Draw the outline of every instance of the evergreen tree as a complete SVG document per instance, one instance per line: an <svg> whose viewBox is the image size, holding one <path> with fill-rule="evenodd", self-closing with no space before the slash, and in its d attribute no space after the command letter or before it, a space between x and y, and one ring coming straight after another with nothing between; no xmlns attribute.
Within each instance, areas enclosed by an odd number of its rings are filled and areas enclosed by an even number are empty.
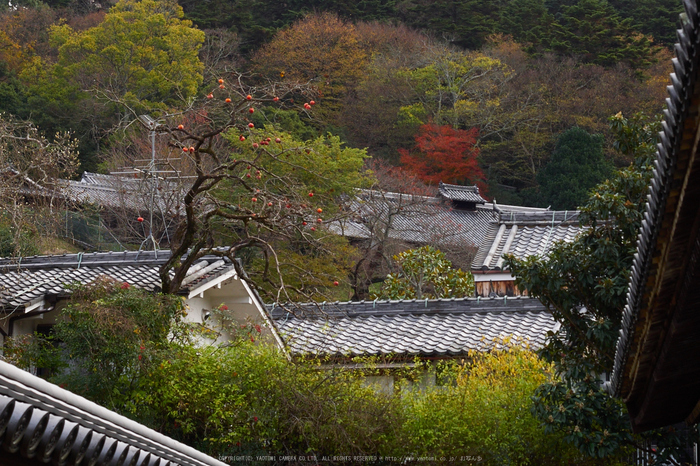
<svg viewBox="0 0 700 466"><path fill-rule="evenodd" d="M499 30L504 33L510 35L518 42L531 44L535 46L547 41L549 36L554 18L547 10L544 0L511 0L507 8L501 14Z"/></svg>
<svg viewBox="0 0 700 466"><path fill-rule="evenodd" d="M498 0L440 0L436 1L422 0L415 0L403 3L401 19L409 25L417 28L426 29L460 47L473 50L481 47L484 43L485 38L498 30L498 20L503 2Z"/></svg>
<svg viewBox="0 0 700 466"><path fill-rule="evenodd" d="M634 30L632 18L623 19L606 0L580 0L573 5L561 7L561 13L556 16L556 21L553 25L551 41L549 45L549 49L559 54L577 56L582 57L585 61L606 66L610 66L625 61L635 68L641 68L649 65L655 51L648 38Z"/></svg>
<svg viewBox="0 0 700 466"><path fill-rule="evenodd" d="M635 448L642 448L652 442L656 447L646 449L651 464L688 464L683 450L685 445L697 442L697 425L684 432L671 428L645 432L637 435L632 434L628 414L622 401L611 397L604 388L598 375L611 372L626 299L629 272L636 249L637 238L645 209L645 202L653 172L653 158L660 127L659 121L649 122L640 114L628 120L619 114L611 119L611 128L616 138L615 148L626 156L636 158L630 166L613 174L609 180L597 186L581 210L581 224L586 227L573 242L557 244L546 257L534 256L521 260L508 256L505 263L516 278L516 284L544 303L561 327L549 336L539 355L552 364L560 378L543 384L535 391L533 412L540 420L546 432L560 432L582 452L594 458L628 458Z"/></svg>
<svg viewBox="0 0 700 466"><path fill-rule="evenodd" d="M542 203L551 205L554 210L572 210L583 204L592 188L605 179L612 173L612 166L603 156L603 138L600 134L592 135L578 127L573 127L562 134L559 138L551 160L537 175Z"/></svg>
<svg viewBox="0 0 700 466"><path fill-rule="evenodd" d="M622 17L632 19L636 29L645 34L653 36L655 42L662 44L669 47L677 41L675 32L678 27L678 19L679 15L683 10L681 0L638 0L634 1L622 0L610 0L609 3L619 12Z"/></svg>
<svg viewBox="0 0 700 466"><path fill-rule="evenodd" d="M5 62L0 61L0 113L8 113L25 119L28 115L27 104L26 87L21 83L13 72L9 70Z"/></svg>

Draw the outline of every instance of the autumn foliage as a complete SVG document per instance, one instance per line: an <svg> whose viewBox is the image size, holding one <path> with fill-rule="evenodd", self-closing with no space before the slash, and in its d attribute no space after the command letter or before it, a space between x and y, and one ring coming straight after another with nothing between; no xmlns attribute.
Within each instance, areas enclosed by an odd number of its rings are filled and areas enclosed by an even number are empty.
<svg viewBox="0 0 700 466"><path fill-rule="evenodd" d="M479 149L475 146L478 130L474 128L467 130L459 130L446 125L426 124L420 127L418 133L415 137L416 145L413 150L399 149L401 156L401 162L407 170L417 175L422 181L432 184L436 184L440 182L459 184L477 184L483 187L484 175L478 164Z"/></svg>
<svg viewBox="0 0 700 466"><path fill-rule="evenodd" d="M292 81L302 83L312 83L317 89L319 101L323 103L322 109L316 111L324 119L334 120L348 91L353 88L362 77L368 61L367 53L363 49L355 27L329 12L315 15L309 15L292 26L279 32L272 41L258 50L253 58L254 70L273 80Z"/></svg>

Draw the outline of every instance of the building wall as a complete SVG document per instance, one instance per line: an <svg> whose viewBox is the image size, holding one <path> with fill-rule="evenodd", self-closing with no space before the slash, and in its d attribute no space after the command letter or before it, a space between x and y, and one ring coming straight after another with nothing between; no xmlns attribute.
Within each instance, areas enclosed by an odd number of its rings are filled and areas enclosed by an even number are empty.
<svg viewBox="0 0 700 466"><path fill-rule="evenodd" d="M186 307L185 321L196 324L205 324L216 329L221 329L221 322L217 321L215 315L212 310L224 305L228 307L227 315L231 318L234 325L244 324L248 322L263 325L263 320L258 306L239 279L225 280L220 286L215 286L187 299L183 297ZM37 331L38 326L55 324L63 308L70 302L65 299L57 302L53 310L43 313L26 317L18 311L15 315L6 318L0 323L4 332L9 334L11 330L13 336L32 334ZM229 337L224 332L216 342L228 341ZM209 318L205 320L205 314L210 314ZM0 342L4 344L4 336Z"/></svg>
<svg viewBox="0 0 700 466"><path fill-rule="evenodd" d="M475 289L477 296L487 297L494 293L498 296L528 296L527 290L519 290L514 280L502 280L494 281L491 280L487 281L481 281L475 282Z"/></svg>

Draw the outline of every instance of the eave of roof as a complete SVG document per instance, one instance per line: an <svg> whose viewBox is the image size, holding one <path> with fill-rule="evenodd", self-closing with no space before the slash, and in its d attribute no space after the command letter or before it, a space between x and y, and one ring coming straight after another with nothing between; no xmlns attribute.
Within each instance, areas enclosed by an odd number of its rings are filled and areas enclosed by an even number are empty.
<svg viewBox="0 0 700 466"><path fill-rule="evenodd" d="M160 286L159 268L166 262L170 255L168 250L134 251L36 256L14 259L0 259L0 275L2 282L0 289L0 306L13 311L47 295L68 295L70 291L67 286L73 283L88 283L103 275L149 291L157 290ZM229 278L237 278L234 264L227 260L216 256L205 256L200 259L190 268L179 293L186 295L199 294Z"/></svg>
<svg viewBox="0 0 700 466"><path fill-rule="evenodd" d="M418 244L437 242L445 244L455 244L466 247L481 247L489 231L490 226L499 216L514 215L546 215L551 224L551 211L546 209L488 203L476 206L476 210L463 210L451 208L438 198L377 191L360 190L357 197L352 201L350 208L354 215L341 221L333 223L329 226L334 233L353 238L363 239L371 236L369 220L381 224L382 229L386 228L386 213L390 208L382 204L393 203L389 237L398 240ZM399 204L403 209L398 211Z"/></svg>
<svg viewBox="0 0 700 466"><path fill-rule="evenodd" d="M687 18L678 32L679 42L676 46L676 55L665 116L653 177L630 278L630 282L611 382L611 390L626 402L634 431L640 431L684 421L696 422L700 414L700 353L697 348L700 332L700 258L700 217L697 212L700 201L700 160L697 156L700 131L698 117L700 98L698 71L700 64L700 20L697 0L684 0Z"/></svg>
<svg viewBox="0 0 700 466"><path fill-rule="evenodd" d="M61 421L67 425L74 423L80 426L76 437L61 436L55 447L55 451L76 449L75 444L80 448L81 442L89 443L91 438L105 438L102 447L89 449L91 455L97 455L118 443L123 449L128 449L127 455L132 458L137 455L140 461L150 457L149 464L154 464L160 459L162 464L177 464L185 466L225 466L222 462L140 424L59 387L32 375L0 360L0 412L12 402L17 412L31 409L31 416L43 416L48 412L52 418L51 428ZM30 431L14 430L20 419L18 415L9 420L10 426L15 435L30 437L38 431L35 423ZM78 456L72 454L64 464L75 465L80 460ZM10 455L6 451L2 455ZM26 452L19 450L26 456ZM29 407L21 404L26 403Z"/></svg>

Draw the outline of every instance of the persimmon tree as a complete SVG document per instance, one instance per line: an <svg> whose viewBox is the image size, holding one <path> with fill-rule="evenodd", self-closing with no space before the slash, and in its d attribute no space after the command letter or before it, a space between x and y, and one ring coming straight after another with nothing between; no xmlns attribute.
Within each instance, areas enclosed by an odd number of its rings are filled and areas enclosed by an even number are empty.
<svg viewBox="0 0 700 466"><path fill-rule="evenodd" d="M327 231L327 224L342 215L340 202L364 182L362 167L365 156L364 150L344 148L338 137L327 136L303 142L271 126L257 128L251 117L264 105L285 107L292 105L289 95L302 96L308 88L285 84L253 85L243 75L232 75L227 79L220 78L205 97L194 104L186 120L182 115L166 114L154 121L151 128L158 138L164 138L170 147L166 156L183 158L184 187L176 226L170 238L171 255L160 270L163 292L177 292L190 266L206 254L230 258L239 269L239 276L246 276L237 259L243 260L260 291L268 293L271 300L281 302L297 299L311 300L311 295L324 287L330 288L341 279L329 265L339 264L327 255L339 239ZM310 100L299 106L310 113L315 107ZM312 264L320 265L316 272Z"/></svg>
<svg viewBox="0 0 700 466"><path fill-rule="evenodd" d="M411 172L416 174L420 179L427 183L436 184L440 182L463 184L479 184L483 186L484 175L478 164L479 149L476 144L478 130L474 128L470 130L459 130L446 125L427 124L421 126L418 133L415 137L416 145L413 151L399 149L402 164Z"/></svg>

